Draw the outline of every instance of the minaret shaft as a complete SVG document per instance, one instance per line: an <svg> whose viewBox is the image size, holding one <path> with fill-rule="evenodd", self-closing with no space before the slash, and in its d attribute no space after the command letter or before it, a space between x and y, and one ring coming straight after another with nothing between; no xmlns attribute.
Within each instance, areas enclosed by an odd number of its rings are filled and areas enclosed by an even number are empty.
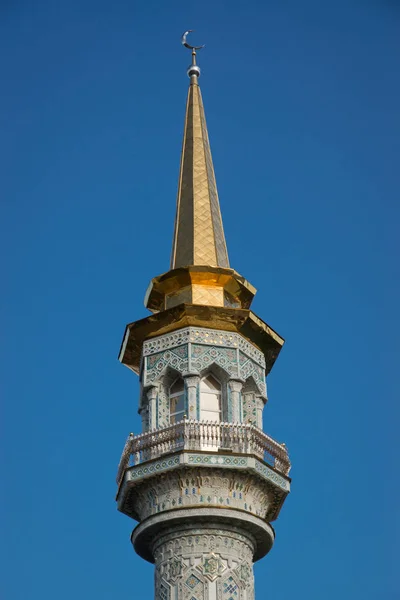
<svg viewBox="0 0 400 600"><path fill-rule="evenodd" d="M176 526L168 532L157 537L154 544L154 553L156 569L155 580L156 600L170 598L174 600L201 599L215 600L220 599L232 599L254 600L254 587L253 558L255 545L251 535L232 526L212 522L201 526Z"/></svg>
<svg viewBox="0 0 400 600"><path fill-rule="evenodd" d="M229 264L215 177L201 93L196 76L192 75L188 93L177 199L177 206L171 265L171 269L193 265L208 265L228 268Z"/></svg>

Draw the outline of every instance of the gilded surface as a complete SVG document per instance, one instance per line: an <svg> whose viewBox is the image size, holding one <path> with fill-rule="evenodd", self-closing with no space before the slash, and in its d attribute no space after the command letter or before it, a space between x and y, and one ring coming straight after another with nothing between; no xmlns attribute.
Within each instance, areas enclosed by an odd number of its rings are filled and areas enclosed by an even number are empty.
<svg viewBox="0 0 400 600"><path fill-rule="evenodd" d="M186 113L177 201L177 208L171 265L171 269L182 266L195 265L209 265L225 267L229 267L229 263L220 210L217 190L205 117L200 88L196 83L192 82L189 88Z"/></svg>
<svg viewBox="0 0 400 600"><path fill-rule="evenodd" d="M139 374L143 343L153 337L176 331L189 326L200 327L239 333L252 343L263 353L266 363L266 376L269 373L284 343L284 339L251 311L243 309L202 305L182 304L127 325L120 351L119 360L135 372Z"/></svg>
<svg viewBox="0 0 400 600"><path fill-rule="evenodd" d="M193 292L192 303L197 304L217 306L224 306L224 298L223 289L214 287L199 285L192 285Z"/></svg>
<svg viewBox="0 0 400 600"><path fill-rule="evenodd" d="M255 288L233 269L200 265L176 268L153 279L146 294L145 305L153 312L161 311L184 302L189 303L243 308L248 309L256 292Z"/></svg>

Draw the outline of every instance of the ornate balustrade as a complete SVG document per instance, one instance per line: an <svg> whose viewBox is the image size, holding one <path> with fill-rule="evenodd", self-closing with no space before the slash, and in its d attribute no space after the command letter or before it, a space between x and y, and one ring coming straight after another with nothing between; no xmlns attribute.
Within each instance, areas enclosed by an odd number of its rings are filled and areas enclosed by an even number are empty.
<svg viewBox="0 0 400 600"><path fill-rule="evenodd" d="M187 450L207 451L224 450L235 453L254 454L285 475L289 473L291 465L285 444L280 444L259 429L252 425L240 423L221 423L186 419L161 429L156 429L135 436L131 433L125 444L119 464L117 476L117 484L121 482L126 468L133 466L176 451Z"/></svg>

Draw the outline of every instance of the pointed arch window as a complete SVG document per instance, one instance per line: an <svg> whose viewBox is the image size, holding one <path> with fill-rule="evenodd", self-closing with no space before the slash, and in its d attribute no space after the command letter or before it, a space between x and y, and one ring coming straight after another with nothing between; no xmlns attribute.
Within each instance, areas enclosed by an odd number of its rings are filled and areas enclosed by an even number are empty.
<svg viewBox="0 0 400 600"><path fill-rule="evenodd" d="M200 385L200 419L203 420L214 421L221 422L221 385L217 379L212 375L209 375L202 379Z"/></svg>
<svg viewBox="0 0 400 600"><path fill-rule="evenodd" d="M170 423L172 424L177 422L183 419L184 413L184 382L182 378L177 378L171 386L170 389L169 399L170 405Z"/></svg>

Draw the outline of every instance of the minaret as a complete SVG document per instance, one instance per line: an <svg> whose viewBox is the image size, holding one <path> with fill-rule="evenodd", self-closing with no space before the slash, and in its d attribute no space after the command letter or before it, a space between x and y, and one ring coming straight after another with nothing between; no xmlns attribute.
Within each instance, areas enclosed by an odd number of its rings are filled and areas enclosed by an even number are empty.
<svg viewBox="0 0 400 600"><path fill-rule="evenodd" d="M190 81L186 110L171 264L171 270L151 280L144 302L153 315L127 325L118 359L140 376L139 412L142 419L142 433L128 436L118 470L118 509L138 522L130 538L135 550L144 559L155 564L155 600L254 600L253 563L266 555L273 545L275 533L270 523L275 520L290 489L290 463L285 445L277 442L263 432L262 414L267 400L266 379L285 341L249 309L256 289L229 266L228 257L199 82L200 70L196 63L196 47L190 46L183 35L183 44L192 50L192 63L188 69Z"/></svg>

